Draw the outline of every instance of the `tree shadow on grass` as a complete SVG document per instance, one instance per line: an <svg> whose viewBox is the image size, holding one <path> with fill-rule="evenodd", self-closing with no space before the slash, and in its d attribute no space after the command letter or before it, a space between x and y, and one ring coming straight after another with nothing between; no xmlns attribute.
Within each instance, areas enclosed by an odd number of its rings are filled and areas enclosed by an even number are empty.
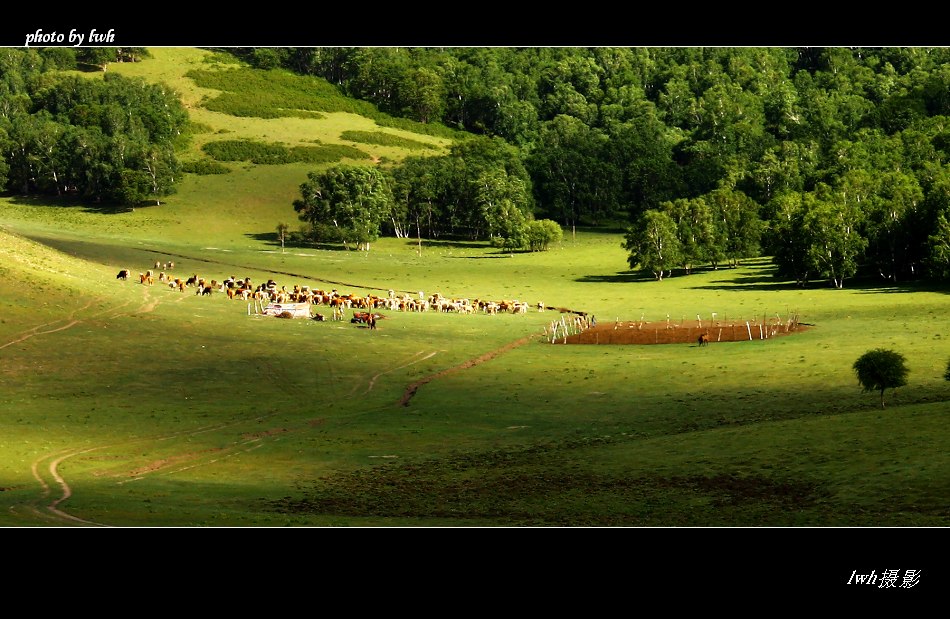
<svg viewBox="0 0 950 619"><path fill-rule="evenodd" d="M456 256L453 258L470 260L493 259L508 258L512 257L512 253L505 251L500 251L492 254L479 256Z"/></svg>
<svg viewBox="0 0 950 619"><path fill-rule="evenodd" d="M716 280L706 285L693 286L694 289L721 290L758 290L762 291L835 289L832 284L825 280L814 280L803 284L779 277L773 271L772 274L738 274L734 277ZM862 294L885 294L927 292L943 294L950 294L950 286L935 282L915 281L904 284L895 284L870 277L860 277L850 280L846 280L842 291L850 291Z"/></svg>
<svg viewBox="0 0 950 619"><path fill-rule="evenodd" d="M927 292L941 294L950 294L950 286L939 282L923 281L913 281L906 284L894 284L872 280L851 284L850 288L862 294L886 294ZM848 281L844 287L848 288Z"/></svg>
<svg viewBox="0 0 950 619"><path fill-rule="evenodd" d="M764 269L755 273L748 273L736 272L730 273L721 271L725 277L713 280L709 284L690 286L694 289L721 290L785 290L803 287L793 281L776 276L777 269Z"/></svg>
<svg viewBox="0 0 950 619"><path fill-rule="evenodd" d="M490 247L487 243L467 240L449 239L439 240L423 239L420 245L424 248L437 248L460 249L481 249ZM418 239L413 240L407 240L406 244L409 246L418 247L420 243Z"/></svg>
<svg viewBox="0 0 950 619"><path fill-rule="evenodd" d="M574 279L580 283L630 283L637 282L656 281L656 278L650 273L642 271L626 271L613 274L593 275L587 275Z"/></svg>
<svg viewBox="0 0 950 619"><path fill-rule="evenodd" d="M23 205L37 207L53 207L67 209L76 209L86 213L110 215L132 212L137 208L146 208L156 206L154 201L147 201L139 204L131 205L104 203L91 203L73 195L53 196L21 196L10 196L10 202L17 205Z"/></svg>
<svg viewBox="0 0 950 619"><path fill-rule="evenodd" d="M348 250L342 244L310 242L302 243L294 243L285 239L284 249L297 251L304 250L343 251ZM277 232L265 232L263 233L247 233L243 236L277 248L281 247L280 241Z"/></svg>

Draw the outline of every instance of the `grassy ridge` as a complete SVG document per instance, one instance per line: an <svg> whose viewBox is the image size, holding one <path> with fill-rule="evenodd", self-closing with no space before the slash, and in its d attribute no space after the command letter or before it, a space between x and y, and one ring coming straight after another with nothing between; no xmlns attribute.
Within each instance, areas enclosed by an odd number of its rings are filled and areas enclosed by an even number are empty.
<svg viewBox="0 0 950 619"><path fill-rule="evenodd" d="M874 286L802 289L772 278L768 260L656 282L628 271L619 233L582 231L545 253L507 255L481 243L380 239L368 253L333 247L280 247L273 232L278 221L296 222L292 202L311 165L228 163L231 174L189 175L166 204L121 213L13 197L0 199L0 431L0 524L7 526L450 526L454 525L623 526L945 526L950 464L945 422L950 386L942 377L950 352L943 322L948 291ZM546 343L541 336L557 312L497 316L387 312L375 333L350 323L255 318L243 302L114 279L119 267L143 272L156 261L175 260L175 273L221 280L231 275L354 292L438 292L451 297L516 299L593 312L599 321L709 318L739 322L763 315L797 313L812 329L774 340L695 346L568 346ZM345 115L314 119L238 119L193 107L210 137L304 145L294 128L334 125L334 140L347 131L375 131L371 120ZM907 354L910 384L890 395L884 412L873 394L862 394L850 366L861 353L882 345ZM168 49L130 69L188 83L171 69L175 61L201 52ZM450 371L524 338L529 341L472 367ZM400 404L410 384L446 372L419 388L406 407ZM50 509L63 490L58 479L69 485L70 498Z"/></svg>

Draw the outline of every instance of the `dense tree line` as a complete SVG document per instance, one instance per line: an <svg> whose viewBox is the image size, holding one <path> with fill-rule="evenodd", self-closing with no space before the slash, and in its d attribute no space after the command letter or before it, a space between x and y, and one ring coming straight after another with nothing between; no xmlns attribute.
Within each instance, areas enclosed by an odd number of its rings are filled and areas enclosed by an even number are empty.
<svg viewBox="0 0 950 619"><path fill-rule="evenodd" d="M534 212L568 226L622 221L629 227L630 264L656 272L732 263L759 254L773 255L781 275L803 283L818 278L840 287L848 279L864 272L893 281L924 276L945 279L950 275L950 178L947 167L950 139L950 48L284 48L234 50L257 67L284 67L327 79L347 95L372 101L383 111L504 140L517 148L528 178ZM465 219L453 195L420 186L402 190L416 206L432 204L458 226ZM642 234L648 227L673 234L662 256L651 254ZM428 216L414 214L420 227Z"/></svg>
<svg viewBox="0 0 950 619"><path fill-rule="evenodd" d="M522 163L517 149L498 138L479 137L456 143L445 157L411 157L392 169L383 169L342 165L308 175L308 181L301 185L301 198L295 201L294 208L305 223L304 236L312 241L353 243L364 250L383 233L406 238L437 238L447 236L487 239L501 249L542 251L561 239L562 230L554 221L534 219L529 175Z"/></svg>
<svg viewBox="0 0 950 619"><path fill-rule="evenodd" d="M24 195L72 195L89 202L134 205L147 201L157 201L173 192L180 172L174 146L187 121L187 115L176 93L165 87L107 72L100 81L55 71L77 67L77 63L130 60L132 51L118 48L98 48L94 58L82 60L92 52L75 53L71 49L51 48L47 50L0 49L0 186L9 192Z"/></svg>

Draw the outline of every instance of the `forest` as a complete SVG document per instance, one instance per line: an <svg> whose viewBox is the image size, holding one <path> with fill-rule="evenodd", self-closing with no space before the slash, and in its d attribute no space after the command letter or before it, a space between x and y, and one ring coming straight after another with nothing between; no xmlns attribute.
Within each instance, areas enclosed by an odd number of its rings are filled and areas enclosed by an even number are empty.
<svg viewBox="0 0 950 619"><path fill-rule="evenodd" d="M897 281L950 279L950 124L950 50L939 48L350 48L226 48L256 70L290 72L322 79L348 97L372 103L380 112L462 135L445 155L422 154L366 171L347 164L313 170L294 205L306 227L303 238L367 243L380 235L487 239L508 250L542 250L578 226L624 230L630 268L650 272L658 279L702 267L723 268L756 256L771 256L780 275L803 284L820 281L839 288L855 276ZM87 200L134 204L168 195L181 175L175 144L186 136L187 115L169 91L109 74L99 84L57 71L146 55L146 50L99 49L94 53L53 48L0 51L0 182L9 194L72 194Z"/></svg>

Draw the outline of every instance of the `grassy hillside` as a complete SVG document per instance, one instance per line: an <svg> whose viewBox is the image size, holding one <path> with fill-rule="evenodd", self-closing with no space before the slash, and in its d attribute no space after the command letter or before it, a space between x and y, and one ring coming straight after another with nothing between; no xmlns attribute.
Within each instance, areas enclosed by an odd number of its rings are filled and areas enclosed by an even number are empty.
<svg viewBox="0 0 950 619"><path fill-rule="evenodd" d="M273 234L277 222L297 223L291 204L311 166L238 164L226 175L188 176L166 204L119 213L11 197L0 200L0 469L0 526L946 526L950 443L945 430L950 386L942 377L950 354L944 319L948 291L874 287L804 289L773 279L768 260L656 282L628 271L619 233L585 230L544 253L507 255L483 244L382 239L367 253L332 247L278 247ZM515 299L592 312L600 321L711 319L742 322L766 315L797 313L811 328L789 337L708 346L569 346L549 343L542 335L558 312L490 316L386 311L376 332L351 323L277 319L248 315L248 303L114 278L120 267L142 272L157 262L175 261L174 274L222 280L229 276L358 293L397 291L472 298ZM311 140L354 145L380 159L420 152L415 143L445 146L443 138L380 127L369 119L332 111L321 118L238 118L199 107L216 95L184 76L192 68L223 67L220 58L201 50L155 49L153 60L109 67L165 82L182 94L195 121L207 127L191 154L209 140L243 138L293 145ZM908 358L909 385L887 395L888 407L860 389L850 366L860 354L879 345L899 350ZM374 140L380 130L412 141Z"/></svg>

